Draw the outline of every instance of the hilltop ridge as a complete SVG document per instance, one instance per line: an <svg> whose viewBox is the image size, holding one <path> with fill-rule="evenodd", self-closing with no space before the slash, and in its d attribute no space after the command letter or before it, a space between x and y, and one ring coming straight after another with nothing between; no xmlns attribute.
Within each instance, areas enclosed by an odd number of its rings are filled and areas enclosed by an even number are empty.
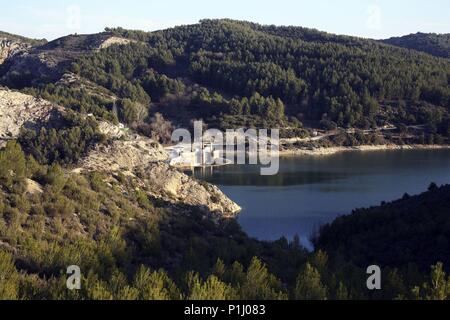
<svg viewBox="0 0 450 320"><path fill-rule="evenodd" d="M418 32L420 33L412 34L400 37L395 37L388 39L382 41L382 42L393 45L410 49L424 52L435 56L450 59L450 34L446 34L424 33Z"/></svg>

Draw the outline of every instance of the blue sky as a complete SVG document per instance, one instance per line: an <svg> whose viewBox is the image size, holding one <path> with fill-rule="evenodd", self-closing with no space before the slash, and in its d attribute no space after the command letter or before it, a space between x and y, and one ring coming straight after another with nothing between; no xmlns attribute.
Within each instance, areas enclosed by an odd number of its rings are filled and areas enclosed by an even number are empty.
<svg viewBox="0 0 450 320"><path fill-rule="evenodd" d="M121 26L127 28L147 30L157 30L177 25L195 23L204 18L228 18L246 20L266 24L305 26L334 33L374 38L384 38L418 32L450 33L450 1L446 0L327 0L270 0L227 0L223 1L203 0L82 0L39 0L0 0L1 13L0 30L36 38L46 38L50 40L70 33L92 33L101 31L107 26Z"/></svg>

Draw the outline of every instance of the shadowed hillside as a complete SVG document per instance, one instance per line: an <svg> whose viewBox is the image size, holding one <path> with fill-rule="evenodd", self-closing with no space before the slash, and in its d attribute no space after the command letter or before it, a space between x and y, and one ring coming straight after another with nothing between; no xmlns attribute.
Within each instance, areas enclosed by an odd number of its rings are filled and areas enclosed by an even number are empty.
<svg viewBox="0 0 450 320"><path fill-rule="evenodd" d="M406 195L400 200L377 207L355 210L351 215L338 218L332 223L323 227L314 242L317 247L328 252L332 252L361 266L376 264L382 266L401 267L406 268L413 260L421 270L428 270L429 266L439 261L448 266L450 262L450 258L448 250L450 241L450 185L439 187L431 185L428 192L412 197Z"/></svg>
<svg viewBox="0 0 450 320"><path fill-rule="evenodd" d="M401 37L397 37L383 40L384 43L428 53L435 56L445 58L450 58L450 34L415 33L417 34L413 34Z"/></svg>

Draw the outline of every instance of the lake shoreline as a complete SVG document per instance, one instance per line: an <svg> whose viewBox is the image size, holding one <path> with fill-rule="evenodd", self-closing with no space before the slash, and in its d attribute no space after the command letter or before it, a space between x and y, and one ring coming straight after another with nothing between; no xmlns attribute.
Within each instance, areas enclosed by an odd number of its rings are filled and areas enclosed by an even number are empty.
<svg viewBox="0 0 450 320"><path fill-rule="evenodd" d="M279 153L280 156L298 156L302 155L315 156L323 156L334 155L339 153L357 151L363 152L378 151L401 150L433 150L450 149L450 145L421 145L417 144L409 145L383 144L385 145L366 145L347 147L342 146L340 147L329 147L309 149L303 149L299 148L295 149L280 150Z"/></svg>

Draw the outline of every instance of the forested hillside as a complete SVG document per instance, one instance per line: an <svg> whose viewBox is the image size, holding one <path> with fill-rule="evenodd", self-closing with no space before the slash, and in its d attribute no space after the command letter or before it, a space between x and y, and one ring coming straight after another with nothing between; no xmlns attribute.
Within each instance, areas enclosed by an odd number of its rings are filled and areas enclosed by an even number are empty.
<svg viewBox="0 0 450 320"><path fill-rule="evenodd" d="M112 46L100 51L87 51L56 74L71 72L111 92L120 99L119 109L132 109L133 117L123 115L120 120L127 123L144 124L149 121L146 115L159 112L177 124L186 124L192 119L201 118L222 128L244 125L294 127L310 126L371 128L393 123L397 125L426 125L426 132L446 137L449 133L450 79L450 61L435 58L425 54L383 44L375 41L329 34L305 28L265 26L232 20L205 20L198 24L149 33L120 29L108 29L97 37L113 36L133 41L127 45ZM73 97L81 95L68 88L61 88L53 79L49 85L37 84L31 77L4 68L3 83L16 88L32 87L29 91L72 107L101 115L112 110L112 101L93 101L88 97L72 101ZM65 50L64 43L71 43L83 36L70 36L39 49L60 56Z"/></svg>
<svg viewBox="0 0 450 320"><path fill-rule="evenodd" d="M407 269L411 264L412 260L421 271L426 270L430 265L440 261L448 266L450 257L448 253L448 247L450 239L449 211L450 205L450 185L439 188L433 183L427 193L417 196L404 195L403 199L376 207L372 208L355 210L351 215L339 218L329 225L323 226L315 243L317 247L352 261L358 265L363 266L370 262L375 262L382 266L387 265Z"/></svg>
<svg viewBox="0 0 450 320"><path fill-rule="evenodd" d="M379 121L392 121L410 123L433 123L441 127L446 134L448 120L450 63L405 50L379 44L373 41L329 35L304 29L265 27L249 23L224 20L209 20L197 25L176 28L147 35L119 30L114 31L122 35L150 42L150 66L158 72L163 73L170 78L185 77L210 89L209 92L200 92L200 101L194 100L194 105L203 110L199 115L208 116L224 113L236 115L257 115L272 119L282 118L285 114L296 117L299 121L328 119L342 126L369 127ZM83 75L89 78L94 77L89 69L97 58L92 58L88 63L79 65ZM277 107L275 103L264 103L263 99L272 98L281 100Z"/></svg>
<svg viewBox="0 0 450 320"><path fill-rule="evenodd" d="M428 53L435 56L445 58L450 58L450 34L436 34L418 33L401 37L397 37L383 40L384 43Z"/></svg>

